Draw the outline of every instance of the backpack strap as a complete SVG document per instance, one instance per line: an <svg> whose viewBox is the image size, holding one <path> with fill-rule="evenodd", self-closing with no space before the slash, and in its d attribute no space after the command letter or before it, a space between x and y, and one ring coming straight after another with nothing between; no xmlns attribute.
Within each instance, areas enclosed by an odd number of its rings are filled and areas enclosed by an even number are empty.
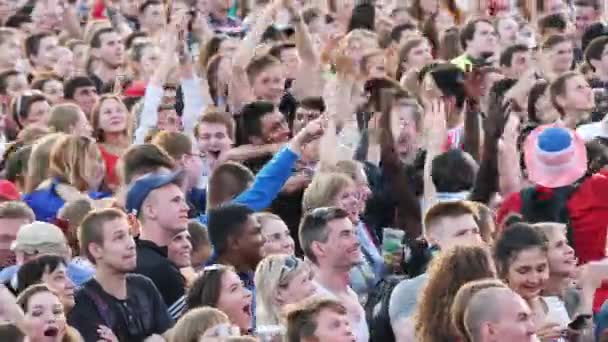
<svg viewBox="0 0 608 342"><path fill-rule="evenodd" d="M103 300L99 293L93 289L89 287L89 284L86 284L82 289L87 296L93 301L96 307L98 312L104 323L108 328L113 329L115 321L113 318L112 312L105 300Z"/></svg>

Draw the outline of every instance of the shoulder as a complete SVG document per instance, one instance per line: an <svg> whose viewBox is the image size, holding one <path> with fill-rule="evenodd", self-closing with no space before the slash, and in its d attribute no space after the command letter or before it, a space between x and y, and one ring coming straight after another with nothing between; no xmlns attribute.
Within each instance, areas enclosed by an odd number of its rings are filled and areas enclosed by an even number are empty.
<svg viewBox="0 0 608 342"><path fill-rule="evenodd" d="M389 314L391 322L395 322L398 318L411 315L418 301L418 299L421 290L428 280L428 275L426 273L414 278L404 280L395 287L391 295L389 303Z"/></svg>

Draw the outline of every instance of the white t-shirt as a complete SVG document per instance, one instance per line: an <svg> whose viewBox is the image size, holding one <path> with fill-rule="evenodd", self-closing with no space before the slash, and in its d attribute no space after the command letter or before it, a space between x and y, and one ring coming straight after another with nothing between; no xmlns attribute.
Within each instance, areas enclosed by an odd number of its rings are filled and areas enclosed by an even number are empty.
<svg viewBox="0 0 608 342"><path fill-rule="evenodd" d="M581 125L575 130L579 135L582 138L586 141L590 141L596 137L608 137L608 126L605 124L607 123L599 122L592 123Z"/></svg>
<svg viewBox="0 0 608 342"><path fill-rule="evenodd" d="M353 299L347 302L338 297L338 296L317 282L313 281L316 287L316 294L340 301L340 303L346 307L348 316L355 336L358 342L368 342L370 337L364 309L359 302L357 294L348 286L347 294Z"/></svg>

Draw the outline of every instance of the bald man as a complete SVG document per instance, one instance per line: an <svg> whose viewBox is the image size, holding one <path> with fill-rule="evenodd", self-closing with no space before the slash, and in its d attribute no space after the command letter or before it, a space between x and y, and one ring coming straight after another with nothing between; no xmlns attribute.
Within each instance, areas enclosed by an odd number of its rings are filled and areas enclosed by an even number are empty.
<svg viewBox="0 0 608 342"><path fill-rule="evenodd" d="M532 313L527 303L518 294L507 288L492 287L480 291L473 296L470 301L465 312L464 323L472 342L510 342L514 341L523 342L535 342L539 341L535 333L535 329L532 317Z"/></svg>

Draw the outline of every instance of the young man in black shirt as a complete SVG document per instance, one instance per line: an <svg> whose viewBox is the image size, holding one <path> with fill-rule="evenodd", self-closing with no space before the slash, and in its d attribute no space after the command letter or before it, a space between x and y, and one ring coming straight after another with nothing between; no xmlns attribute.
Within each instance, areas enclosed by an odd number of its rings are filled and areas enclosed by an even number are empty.
<svg viewBox="0 0 608 342"><path fill-rule="evenodd" d="M128 213L136 214L142 225L141 233L137 242L137 265L135 273L144 275L152 280L161 294L168 308L170 316L177 321L185 309L185 281L178 268L169 260L167 247L174 237L187 229L189 208L186 201L184 193L181 189L185 174L181 172L166 173L160 172L145 175L135 180L128 189L126 201L126 209Z"/></svg>
<svg viewBox="0 0 608 342"><path fill-rule="evenodd" d="M144 276L132 274L136 266L136 254L135 243L130 231L130 226L125 213L115 209L106 209L93 212L86 217L81 225L80 239L81 249L86 256L96 267L95 277L86 283L76 294L76 305L70 312L68 318L69 324L80 332L86 342L93 341L106 340L111 331L119 341L142 341L155 334L162 334L171 327L173 323L164 302L152 281Z"/></svg>

